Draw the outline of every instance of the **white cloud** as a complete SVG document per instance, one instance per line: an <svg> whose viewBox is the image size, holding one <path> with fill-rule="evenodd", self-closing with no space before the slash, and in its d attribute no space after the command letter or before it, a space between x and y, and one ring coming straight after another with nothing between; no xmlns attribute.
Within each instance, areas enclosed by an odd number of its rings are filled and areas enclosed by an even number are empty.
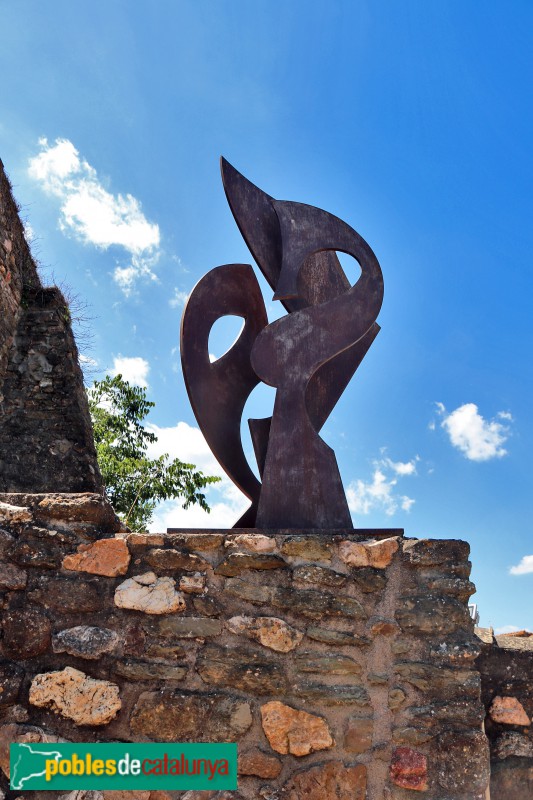
<svg viewBox="0 0 533 800"><path fill-rule="evenodd" d="M147 388L148 384L147 379L150 368L149 362L141 357L125 357L119 356L114 358L113 368L109 372L110 376L122 375L125 381L137 386Z"/></svg>
<svg viewBox="0 0 533 800"><path fill-rule="evenodd" d="M521 560L518 565L510 567L509 573L513 575L521 575L533 573L533 555L525 555Z"/></svg>
<svg viewBox="0 0 533 800"><path fill-rule="evenodd" d="M507 451L503 446L509 437L509 427L496 419L486 420L479 414L477 405L470 403L464 404L448 414L442 403L437 403L437 410L442 417L441 426L448 434L452 445L458 449L469 459L475 461L485 461L506 455ZM497 416L499 419L512 420L510 412L499 412Z"/></svg>
<svg viewBox="0 0 533 800"><path fill-rule="evenodd" d="M188 528L231 528L250 504L249 500L234 486L212 454L203 435L199 429L181 421L174 426L164 428L150 423L146 428L157 435L159 441L149 446L148 453L152 458L167 453L172 458L177 458L186 463L191 463L198 467L205 474L218 476L222 478L221 482L207 488L206 495L212 512L208 513L197 506L192 506L186 510L182 508L180 500L166 501L157 508L149 530L156 531L165 531L167 527Z"/></svg>
<svg viewBox="0 0 533 800"><path fill-rule="evenodd" d="M181 290L177 287L175 287L173 295L169 301L169 305L173 308L178 308L184 306L188 298L189 293Z"/></svg>
<svg viewBox="0 0 533 800"><path fill-rule="evenodd" d="M414 458L407 462L394 462L388 457L384 459L384 463L396 474L399 476L416 475L416 464L420 459L418 455L414 457Z"/></svg>
<svg viewBox="0 0 533 800"><path fill-rule="evenodd" d="M494 634L499 635L517 632L521 629L516 626L512 625L506 625L495 629Z"/></svg>
<svg viewBox="0 0 533 800"><path fill-rule="evenodd" d="M420 458L416 457L407 462L393 462L390 458L386 457L374 462L374 469L371 481L367 482L359 479L350 483L346 491L346 495L350 511L356 514L366 515L373 511L384 511L387 516L392 516L400 509L408 513L415 502L414 498L398 493L397 486L399 478L416 475L416 463Z"/></svg>
<svg viewBox="0 0 533 800"><path fill-rule="evenodd" d="M59 224L64 233L73 233L83 244L90 244L104 250L112 246L122 247L131 256L131 263L126 266L118 266L113 273L114 279L126 296L131 295L137 281L144 279L158 280L153 268L159 257L160 233L158 225L147 220L142 211L140 202L130 194L111 194L101 183L94 168L82 157L69 139L58 139L51 146L46 139L40 139L41 152L29 160L28 174L40 184L45 192L60 199L61 203Z"/></svg>

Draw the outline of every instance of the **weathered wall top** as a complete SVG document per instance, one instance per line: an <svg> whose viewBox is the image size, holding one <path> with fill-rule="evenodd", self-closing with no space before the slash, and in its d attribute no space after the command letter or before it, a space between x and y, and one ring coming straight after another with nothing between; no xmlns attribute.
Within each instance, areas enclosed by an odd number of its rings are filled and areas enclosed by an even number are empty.
<svg viewBox="0 0 533 800"><path fill-rule="evenodd" d="M0 492L101 491L102 485L96 458L89 412L67 303L59 289L43 287L24 235L24 231L10 185L0 160Z"/></svg>

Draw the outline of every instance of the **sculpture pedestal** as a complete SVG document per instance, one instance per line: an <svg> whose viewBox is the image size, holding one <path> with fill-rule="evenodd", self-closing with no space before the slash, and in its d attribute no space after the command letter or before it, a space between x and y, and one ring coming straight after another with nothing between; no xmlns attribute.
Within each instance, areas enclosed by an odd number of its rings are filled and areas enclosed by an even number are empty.
<svg viewBox="0 0 533 800"><path fill-rule="evenodd" d="M77 546L85 539L83 509L65 519L64 498L44 505L26 506L26 514L5 511L1 525L6 545L2 581L9 590L4 598L2 651L4 721L0 734L5 746L32 731L37 736L59 735L69 740L237 741L239 746L239 790L227 797L304 800L408 798L423 790L425 798L483 798L488 779L488 747L481 729L484 712L479 699L479 675L472 664L479 650L468 612L469 580L468 546L465 542L403 539L398 531L335 532L182 531L163 534L122 534L99 540L77 553ZM109 707L93 707L94 684L87 687L85 676L107 683ZM77 708L63 702L65 669L80 690ZM93 534L95 519L86 526Z"/></svg>

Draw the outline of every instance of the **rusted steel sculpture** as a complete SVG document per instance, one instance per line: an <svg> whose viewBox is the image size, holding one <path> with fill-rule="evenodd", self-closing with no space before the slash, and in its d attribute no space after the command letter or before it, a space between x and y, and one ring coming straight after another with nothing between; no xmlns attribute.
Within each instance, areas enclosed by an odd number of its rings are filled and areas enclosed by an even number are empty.
<svg viewBox="0 0 533 800"><path fill-rule="evenodd" d="M181 353L184 376L191 404L206 441L229 476L251 501L251 505L234 527L329 529L353 527L334 453L318 434L380 329L376 321L383 299L383 281L380 266L371 248L350 226L330 213L304 204L276 200L259 189L222 158L221 165L224 188L233 215L254 259L289 315L269 324L259 285L250 265L232 264L214 268L195 286L182 316ZM248 420L261 481L256 478L245 457L240 434L241 417L248 396L260 381L277 388L272 418ZM209 332L215 321L226 314L244 317L244 328L231 350L211 364L208 351ZM355 285L351 286L334 251L344 252L356 258L362 272Z"/></svg>

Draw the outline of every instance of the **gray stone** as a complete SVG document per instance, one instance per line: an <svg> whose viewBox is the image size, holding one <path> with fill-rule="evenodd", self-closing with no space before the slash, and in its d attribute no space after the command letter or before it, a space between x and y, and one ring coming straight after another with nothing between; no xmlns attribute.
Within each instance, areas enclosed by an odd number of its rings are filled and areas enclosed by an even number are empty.
<svg viewBox="0 0 533 800"><path fill-rule="evenodd" d="M467 561L470 553L470 547L468 543L460 540L438 540L430 539L410 540L406 539L402 541L402 547L404 555L409 562L416 566L421 566L444 565Z"/></svg>
<svg viewBox="0 0 533 800"><path fill-rule="evenodd" d="M225 535L214 531L194 531L190 533L167 533L166 537L172 546L183 549L195 551L209 551L217 549L224 544Z"/></svg>
<svg viewBox="0 0 533 800"><path fill-rule="evenodd" d="M467 700L456 699L447 701L434 701L421 706L411 706L408 710L409 716L416 725L422 726L434 729L444 726L456 726L476 729L480 727L485 717L485 710L480 701L471 699Z"/></svg>
<svg viewBox="0 0 533 800"><path fill-rule="evenodd" d="M229 577L239 575L244 571L252 569L255 570L271 570L285 568L289 567L286 562L280 555L272 553L250 553L232 552L215 568L215 573Z"/></svg>
<svg viewBox="0 0 533 800"><path fill-rule="evenodd" d="M50 646L51 636L51 625L49 619L35 608L16 609L5 612L2 618L3 638L3 650L5 655L13 659L23 659L32 658L46 652Z"/></svg>
<svg viewBox="0 0 533 800"><path fill-rule="evenodd" d="M352 632L340 631L328 628L312 625L307 628L306 634L310 639L332 645L345 645L365 647L371 645L371 639L366 636L356 634Z"/></svg>
<svg viewBox="0 0 533 800"><path fill-rule="evenodd" d="M71 613L86 613L100 611L111 606L109 595L110 589L110 582L103 579L96 579L86 580L76 577L75 579L55 578L40 580L39 586L28 594L29 599L40 604L45 607L60 614Z"/></svg>
<svg viewBox="0 0 533 800"><path fill-rule="evenodd" d="M414 640L409 640L400 638L395 640L391 644L391 650L394 655L402 655L411 654L413 649Z"/></svg>
<svg viewBox="0 0 533 800"><path fill-rule="evenodd" d="M296 698L308 700L313 703L322 704L328 706L335 706L354 705L362 707L366 707L370 704L370 700L367 691L362 685L325 685L313 683L303 683L292 687L292 693Z"/></svg>
<svg viewBox="0 0 533 800"><path fill-rule="evenodd" d="M392 732L392 741L396 744L415 746L423 744L429 741L434 737L435 733L425 729L421 729L411 726L395 727Z"/></svg>
<svg viewBox="0 0 533 800"><path fill-rule="evenodd" d="M372 593L378 591L383 591L387 583L387 578L382 569L380 569L369 567L361 567L354 570L351 577L352 581L360 588L363 593Z"/></svg>
<svg viewBox="0 0 533 800"><path fill-rule="evenodd" d="M196 611L201 614L206 616L213 617L219 616L222 612L222 608L218 602L212 597L208 595L202 595L193 598L193 605Z"/></svg>
<svg viewBox="0 0 533 800"><path fill-rule="evenodd" d="M437 738L437 755L435 767L436 778L440 786L449 792L466 793L483 792L489 784L490 772L489 752L488 741L484 733L480 731L459 732L455 731L449 731L440 734Z"/></svg>
<svg viewBox="0 0 533 800"><path fill-rule="evenodd" d="M7 706L15 704L18 698L24 676L24 672L20 666L9 662L0 662L0 707Z"/></svg>
<svg viewBox="0 0 533 800"><path fill-rule="evenodd" d="M533 741L527 735L514 731L506 731L499 735L495 741L492 750L492 758L496 760L503 760L512 757L526 758L533 759Z"/></svg>
<svg viewBox="0 0 533 800"><path fill-rule="evenodd" d="M345 655L329 654L306 652L300 652L295 656L294 663L297 671L307 673L320 673L340 675L359 675L363 672L361 665L351 657Z"/></svg>
<svg viewBox="0 0 533 800"><path fill-rule="evenodd" d="M481 654L481 643L478 637L466 631L458 631L457 633L447 637L443 641L435 642L430 649L430 660L443 664L448 664L456 666L470 665Z"/></svg>
<svg viewBox="0 0 533 800"><path fill-rule="evenodd" d="M112 532L120 530L120 523L109 501L100 493L88 493L49 493L41 495L33 495L35 504L33 508L36 519L41 520L59 520L63 522L88 524L99 527L101 531Z"/></svg>
<svg viewBox="0 0 533 800"><path fill-rule="evenodd" d="M227 594L234 596L254 604L266 605L270 605L274 594L275 587L267 586L260 584L251 583L240 578L230 578L225 581L225 590Z"/></svg>
<svg viewBox="0 0 533 800"><path fill-rule="evenodd" d="M187 649L183 646L172 644L162 645L157 642L147 644L144 654L145 657L164 661L173 662L179 659L183 659L186 657Z"/></svg>
<svg viewBox="0 0 533 800"><path fill-rule="evenodd" d="M295 535L291 535L284 538L281 548L282 553L288 556L298 557L310 561L331 561L331 546L326 538Z"/></svg>
<svg viewBox="0 0 533 800"><path fill-rule="evenodd" d="M69 532L61 532L27 525L23 532L14 542L9 549L8 554L10 559L20 566L49 569L59 569L64 555L76 546L78 542L77 536Z"/></svg>
<svg viewBox="0 0 533 800"><path fill-rule="evenodd" d="M439 697L443 695L448 699L458 696L460 697L479 698L480 686L480 674L475 670L451 669L421 662L399 662L394 667L395 673L408 683L414 686L427 695Z"/></svg>
<svg viewBox="0 0 533 800"><path fill-rule="evenodd" d="M112 652L117 646L120 640L118 634L112 630L105 628L84 625L62 630L54 635L52 644L54 653L61 653L65 652L76 657L92 660L99 659L102 655Z"/></svg>
<svg viewBox="0 0 533 800"><path fill-rule="evenodd" d="M157 741L180 742L195 742L199 741L218 742L234 741L242 736L252 725L252 716L250 703L242 699L214 692L205 693L195 692L186 692L178 689L173 691L147 692L140 695L132 714L130 724L135 735Z"/></svg>
<svg viewBox="0 0 533 800"><path fill-rule="evenodd" d="M533 765L530 759L526 759L519 757L511 757L502 761L492 761L491 768L490 788L492 800L499 800L504 797L510 800L530 800L533 795Z"/></svg>
<svg viewBox="0 0 533 800"><path fill-rule="evenodd" d="M228 593L256 604L263 604L293 612L312 619L321 619L324 615L331 616L344 616L354 619L366 619L367 615L362 605L356 599L346 595L334 594L324 591L305 589L290 589L282 587L264 586L258 586L249 583L239 578L230 578L225 581Z"/></svg>
<svg viewBox="0 0 533 800"><path fill-rule="evenodd" d="M465 602L476 590L475 584L468 580L457 577L450 577L437 574L430 576L421 574L422 570L417 572L417 584L432 593L440 594L439 593L452 595Z"/></svg>
<svg viewBox="0 0 533 800"><path fill-rule="evenodd" d="M339 587L345 584L348 576L344 574L327 567L310 564L294 567L293 574L293 580L300 582L312 584L318 584L333 587Z"/></svg>
<svg viewBox="0 0 533 800"><path fill-rule="evenodd" d="M203 681L216 686L223 686L232 687L244 692L262 695L269 694L275 694L286 691L287 683L282 666L277 661L265 659L265 650L253 648L249 646L220 646L213 644L208 644L199 652L196 668Z"/></svg>
<svg viewBox="0 0 533 800"><path fill-rule="evenodd" d="M0 590L20 590L25 588L27 583L27 573L13 564L4 562L0 562Z"/></svg>
<svg viewBox="0 0 533 800"><path fill-rule="evenodd" d="M128 659L123 661L117 661L113 668L115 674L133 681L181 681L187 674L188 668L185 666L165 664L156 662Z"/></svg>
<svg viewBox="0 0 533 800"><path fill-rule="evenodd" d="M388 684L389 678L388 674L386 673L369 672L367 678L369 684L375 686Z"/></svg>
<svg viewBox="0 0 533 800"><path fill-rule="evenodd" d="M143 626L146 631L154 635L161 636L166 639L179 638L189 639L198 638L206 638L220 635L223 629L223 625L221 621L217 619L198 617L184 617L168 616L153 620L147 620L143 621Z"/></svg>
<svg viewBox="0 0 533 800"><path fill-rule="evenodd" d="M146 561L155 569L162 571L167 571L182 570L194 572L205 572L211 564L200 556L183 549L182 550L174 549L152 548L145 556Z"/></svg>
<svg viewBox="0 0 533 800"><path fill-rule="evenodd" d="M395 615L397 621L403 631L408 632L431 634L435 636L452 633L458 627L462 627L468 630L472 628L472 623L466 605L451 597L427 594L408 596L400 598Z"/></svg>

